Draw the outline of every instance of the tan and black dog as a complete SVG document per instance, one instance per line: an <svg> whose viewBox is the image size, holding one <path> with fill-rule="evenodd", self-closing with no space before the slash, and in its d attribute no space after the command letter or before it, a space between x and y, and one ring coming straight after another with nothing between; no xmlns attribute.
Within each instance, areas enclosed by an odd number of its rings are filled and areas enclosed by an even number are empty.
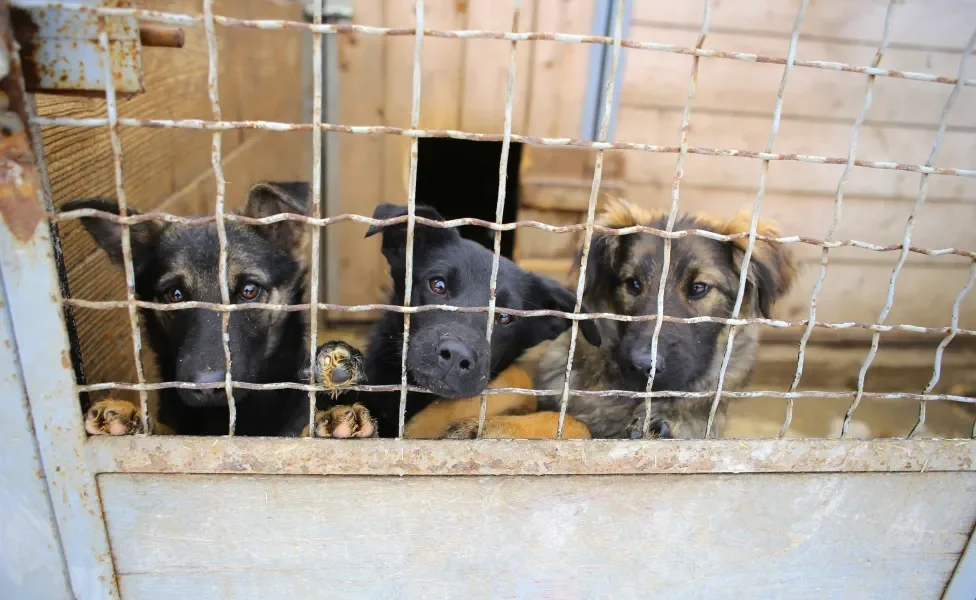
<svg viewBox="0 0 976 600"><path fill-rule="evenodd" d="M161 389L158 414L153 432L187 435L219 435L229 433L229 409L223 386L226 370L219 312L198 308L166 311L140 310L143 322L162 380L214 385L209 389ZM193 301L221 303L218 271L219 244L216 223L193 225L149 220L129 226L136 298L170 305ZM234 221L226 222L228 290L232 304L266 303L292 305L308 302L306 251L309 230L302 221L285 220L267 225L252 225ZM256 309L232 311L228 324L233 381L253 383L298 383L308 380L307 312ZM254 390L235 388L237 435L297 435L308 422L308 394L299 390ZM307 214L309 189L305 182L261 182L251 187L240 215L259 218L281 213ZM142 431L145 425L132 404L111 398L96 403L85 415L86 430L93 435L125 435ZM362 375L361 354L347 345L326 344L319 348L315 378L333 389L355 383ZM82 217L81 223L118 268L123 266L120 225L108 219ZM357 424L345 427L346 409L341 407L334 415L330 409L320 413L315 433L327 437L369 437L371 428ZM70 201L62 210L90 208L118 215L119 206L105 199ZM335 398L323 393L320 408L329 409ZM369 414L352 407L352 417L369 421Z"/></svg>
<svg viewBox="0 0 976 600"><path fill-rule="evenodd" d="M596 232L591 243L583 301L593 311L635 316L655 314L663 263L664 239L646 232L617 236ZM743 256L748 240L744 236L728 243L693 235L672 240L670 267L663 304L665 316L684 318L704 316L730 318L737 297ZM598 348L581 339L577 343L570 389L645 391L652 362L653 320L634 322L597 320L602 342ZM664 322L660 331L654 391L714 392L728 341L729 327L718 323L686 323ZM787 245L755 241L740 317L769 317L773 304L787 293L795 277L795 263ZM567 411L588 426L594 438L624 438L640 436L646 408L642 400L624 397L571 396ZM682 399L664 397L653 400L651 430L660 437L703 438L713 397ZM723 389L734 390L745 386L754 364L758 342L758 325L738 327ZM646 211L624 201L611 201L596 222L608 228L620 229L639 225L665 230L668 214L658 211ZM553 343L540 361L535 381L537 389L562 389L570 339L566 333ZM741 213L728 222L706 215L684 215L676 221L674 231L699 229L727 235L749 232L751 213ZM727 405L723 400L713 426L716 435L722 431ZM768 236L779 236L774 224L760 220L757 233ZM540 409L557 409L559 398L542 398Z"/></svg>

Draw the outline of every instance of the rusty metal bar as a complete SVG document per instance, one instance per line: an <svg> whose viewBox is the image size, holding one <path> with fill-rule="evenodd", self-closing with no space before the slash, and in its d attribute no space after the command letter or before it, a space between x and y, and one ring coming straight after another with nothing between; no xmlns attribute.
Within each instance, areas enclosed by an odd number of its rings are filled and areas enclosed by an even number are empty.
<svg viewBox="0 0 976 600"><path fill-rule="evenodd" d="M267 30L293 30L319 32L325 34L356 34L386 36L416 36L416 28L393 28L345 24L324 24L318 25L297 21L261 19L242 19L218 15L214 21L221 26ZM452 30L424 29L422 36L455 39L492 39L512 42L551 41L565 43L614 45L613 37L546 32L514 32L483 30ZM131 16L141 20L183 26L197 25L204 21L204 16L133 8L95 7L77 3L63 2L33 3L13 1L11 5L20 7L35 6L84 11L107 16ZM719 58L754 63L787 65L787 58L747 53L718 51L651 42L620 40L619 45L623 48L681 54L709 58ZM865 66L860 66L831 61L795 60L793 66L953 85L961 78ZM976 79L962 79L964 86L976 86Z"/></svg>
<svg viewBox="0 0 976 600"><path fill-rule="evenodd" d="M99 30L98 39L102 53L105 82L106 112L108 116L110 141L112 147L115 176L116 192L120 216L127 217L127 200L124 187L123 160L121 142L117 120L117 109L114 79L112 72L112 60L107 32L103 28ZM142 341L135 300L134 266L132 260L130 227L124 223L120 223L122 256L125 278L130 330L132 337L136 377L139 384L146 383L141 357ZM139 406L145 434L149 436L151 429L151 417L148 407L148 394L144 391L139 392Z"/></svg>
<svg viewBox="0 0 976 600"><path fill-rule="evenodd" d="M341 440L278 439L237 437L220 439L192 437L115 438L101 435L88 441L90 463L98 473L168 473L422 476L427 475L546 475L819 472L924 472L942 471L973 472L976 467L976 442L964 440L821 440L803 439L735 440L717 439L704 444L700 441L674 440L407 440L379 439L363 445Z"/></svg>
<svg viewBox="0 0 976 600"><path fill-rule="evenodd" d="M316 32L312 34L313 40L313 107L312 114L314 127L312 137L313 162L312 171L312 205L310 213L315 217L321 217L322 191L322 159L323 133L319 130L322 121L323 99L322 91L323 49L322 34ZM318 308L320 276L320 261L321 227L312 228L311 253L310 299L314 299L310 305L309 316L309 365L314 369L318 344ZM315 437L316 392L308 391L309 407L309 436ZM321 24L323 12L323 0L314 0L313 20L315 24Z"/></svg>
<svg viewBox="0 0 976 600"><path fill-rule="evenodd" d="M864 121L872 103L874 86L876 77L868 74L863 105L853 124L850 137L847 166L841 176L836 189L832 220L825 237L825 241L830 241L841 219L844 189L853 170L859 130ZM799 343L797 366L789 391L796 391L802 375L805 357L805 349L814 328L817 297L822 287L827 271L829 247L823 247L821 253L820 270L810 297L808 323ZM886 12L882 40L872 62L872 67L878 67L889 44L891 26L896 0L890 0ZM778 436L784 437L791 424L793 413L793 400L788 399L784 421Z"/></svg>
<svg viewBox="0 0 976 600"><path fill-rule="evenodd" d="M189 390L220 389L224 383L198 384L186 382L165 382L140 385L122 382L108 382L77 387L80 391L101 391L110 389L135 390L185 389ZM695 392L673 391L639 392L623 390L571 390L571 395L597 397L658 398L701 398L714 396L714 392ZM811 391L785 392L765 390L761 391L735 392L727 391L723 394L730 398L853 398L856 394L855 390L841 392ZM865 392L863 397L888 400L901 399L936 401L947 400L975 404L976 398L949 394L923 394L902 392L880 393ZM322 386L284 382L278 383L260 384L234 381L233 386L241 389L266 391L277 390L322 391L328 389ZM491 388L485 393L489 395L504 394L519 394L535 396L558 396L562 390L554 389L511 388ZM401 391L401 384L382 385L364 385L343 387L347 390L371 392ZM408 385L408 391L426 393L433 393L424 388Z"/></svg>
<svg viewBox="0 0 976 600"><path fill-rule="evenodd" d="M231 305L194 301L183 302L177 305L135 300L136 307L162 311L185 310L199 308L227 312L254 310L296 311L309 309L309 304L286 305L261 303ZM488 307L462 307L447 305L428 305L412 307L385 304L343 305L318 303L319 310L355 313L380 310L408 314L433 311L468 313L488 312ZM625 322L652 321L658 319L656 314L631 316L612 313L576 313L544 309L527 310L504 308L505 312L520 317L553 316L575 320L604 319ZM683 323L717 323L725 325L761 325L779 328L799 327L808 325L809 321L805 319L789 321L763 318L734 319L706 316L685 318L665 315L661 318L666 322ZM951 327L924 327L912 325L880 325L873 323L850 322L834 323L816 321L814 326L829 329L865 329L878 332L907 331L919 333L945 334L951 332ZM128 301L91 301L79 299L65 299L64 304L83 308L101 310L127 308ZM957 335L976 336L976 330L956 329Z"/></svg>
<svg viewBox="0 0 976 600"><path fill-rule="evenodd" d="M500 156L498 185L495 218L496 225L503 222L507 187L508 162L511 140L517 55L517 42L511 42L504 114L503 139ZM488 353L487 361L490 369L490 356L496 304L497 280L501 251L501 230L495 230L492 263L489 287L489 299L486 330ZM478 427L476 437L482 437L487 411L487 394L482 393L480 402ZM521 0L513 0L512 32L518 32L521 8Z"/></svg>
<svg viewBox="0 0 976 600"><path fill-rule="evenodd" d="M760 206L764 196L770 162L763 160L756 198L753 206L748 241L742 260L738 291L732 314L733 319L738 317L744 298L750 263L755 245ZM795 21L790 41L788 61L784 69L773 110L773 121L765 152L771 152L779 129L785 92L795 57L801 26L805 16L809 0L802 0ZM713 424L721 399L725 377L734 347L734 342L737 329L734 325L729 328L725 352L719 374L715 396L711 406L706 428L705 437L710 437Z"/></svg>
<svg viewBox="0 0 976 600"><path fill-rule="evenodd" d="M413 275L414 237L416 218L416 188L419 157L419 139L415 137L411 139L408 184L408 204L405 270L404 307L409 307L411 303ZM421 64L422 58L424 4L424 0L416 0L415 9L416 28L413 63L411 129L419 126L422 76ZM407 360L410 326L410 313L404 313L403 339L401 349L401 382L398 427L398 438L402 438L404 434L406 405L408 391Z"/></svg>
<svg viewBox="0 0 976 600"><path fill-rule="evenodd" d="M877 320L877 324L884 324L893 304L896 282L907 257L915 222L927 198L928 178L927 174L921 174L920 179L918 196L905 228L902 249L891 275L885 304ZM860 402L863 392L866 375L877 352L880 340L880 332L873 332L871 347L859 372L857 383L857 395L846 413L842 426L841 437L847 436L851 420ZM953 88L943 109L939 122L938 131L926 164L933 165L940 150L947 126L948 116L964 86L957 83ZM965 76L968 59L976 46L976 31L975 29L959 62L960 77Z"/></svg>
<svg viewBox="0 0 976 600"><path fill-rule="evenodd" d="M282 213L266 217L256 218L233 214L224 214L224 220L254 225L267 225L287 220L298 221L317 227L327 226L338 222L347 221L384 227L406 222L407 217L403 216L386 219L376 219L354 214L345 214L324 218L315 218L289 213ZM186 217L165 213L153 212L123 217L94 209L80 209L71 211L48 214L53 223L87 217L100 218L118 223L136 224L151 221L160 221L192 225L201 225L216 221L214 216ZM586 230L586 224L555 226L535 221L518 221L507 223L496 223L474 218L462 218L443 221L436 221L417 216L418 223L437 228L450 228L462 226L476 226L498 231L511 231L521 227L528 227L554 233L570 233ZM593 224L593 230L608 235L629 235L635 233L646 233L667 239L678 239L695 235L718 241L727 242L749 237L747 232L727 235L699 229L675 231L670 232L646 226L637 226L615 229ZM800 243L825 248L854 247L877 252L901 251L903 244L878 245L858 240L826 240L804 236L790 236L774 237L757 234L756 239L771 243L786 244ZM976 251L953 248L932 249L910 246L909 252L930 256L954 255L976 260Z"/></svg>
<svg viewBox="0 0 976 600"><path fill-rule="evenodd" d="M159 128L180 128L214 130L259 129L275 131L297 131L312 130L312 124L265 121L209 121L197 119L170 120L158 119L119 118L119 124L125 126ZM325 131L343 133L373 135L399 135L414 138L418 137L501 142L505 136L499 134L472 133L454 130L431 130L385 126L358 126L322 123L321 128ZM631 150L655 153L680 153L680 146L647 144L628 142L589 141L571 138L548 138L511 134L511 141L529 145L584 148L594 150ZM686 152L698 155L746 158L767 161L794 161L815 164L830 164L847 165L847 158L787 153L760 152L741 149L720 149L689 146ZM952 176L976 177L976 169L946 168L886 161L874 161L858 159L854 164L859 167ZM91 118L43 117L35 120L41 126L104 127L107 123L105 119Z"/></svg>
<svg viewBox="0 0 976 600"><path fill-rule="evenodd" d="M691 113L697 90L700 57L696 55L692 60L690 83L682 118L681 128L680 149L675 166L672 182L672 199L665 232L672 233L678 214L679 192L680 181L683 175L683 165L687 152ZM670 269L672 242L671 238L664 238L663 261L657 298L656 320L651 343L652 364L645 389L648 392L652 391L657 369L659 340L661 330L663 323L666 283ZM701 30L695 48L702 48L708 33L711 21L711 0L705 0L704 12ZM642 438L648 438L652 416L652 399L645 400L645 416L642 428Z"/></svg>
<svg viewBox="0 0 976 600"><path fill-rule="evenodd" d="M598 150L595 157L594 172L587 212L587 217L581 256L581 262L575 294L576 298L573 313L577 314L581 311L589 252L591 245L594 227L595 211L598 199L604 159L604 150ZM620 47L624 10L624 0L619 0L615 13L614 38L610 70L607 75L604 110L597 141L603 142L607 140L609 125L611 121L615 84L620 55ZM557 428L557 439L561 439L569 400L572 370L579 328L579 322L573 319L570 331L570 340L563 389L561 396Z"/></svg>
<svg viewBox="0 0 976 600"><path fill-rule="evenodd" d="M953 306L951 318L950 331L937 347L934 360L933 375L922 394L930 394L933 389L940 379L943 353L948 344L956 337L958 330L959 315L962 302L976 282L976 260L970 264L969 276L966 284L957 296ZM907 437L914 438L921 430L925 423L926 415L926 402L923 398L919 404L919 419Z"/></svg>
<svg viewBox="0 0 976 600"><path fill-rule="evenodd" d="M225 182L222 169L222 133L216 130L213 135L211 159L216 187L215 212L219 246L218 269L219 284L222 304L230 305L229 283L227 273L227 244L226 227L224 219L225 197ZM208 91L214 120L221 120L218 85L219 73L218 48L215 31L213 9L213 0L203 0L204 20L208 53ZM225 362L224 386L229 410L228 435L234 436L236 423L236 404L233 396L232 373L232 360L229 342L229 312L221 312L221 340Z"/></svg>

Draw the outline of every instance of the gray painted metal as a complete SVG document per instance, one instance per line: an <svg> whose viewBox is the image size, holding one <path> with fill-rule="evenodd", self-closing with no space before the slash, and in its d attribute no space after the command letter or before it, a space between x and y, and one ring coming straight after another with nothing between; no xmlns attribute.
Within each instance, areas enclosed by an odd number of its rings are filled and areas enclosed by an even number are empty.
<svg viewBox="0 0 976 600"><path fill-rule="evenodd" d="M95 479L85 463L84 440L78 398L75 389L57 279L51 255L51 242L47 220L40 220L28 242L22 242L13 236L5 221L0 224L0 266L11 312L37 439L70 572L72 587L77 599L118 598L111 558Z"/></svg>
<svg viewBox="0 0 976 600"><path fill-rule="evenodd" d="M49 226L43 206L43 194L29 139L23 82L17 69L11 68L8 76L1 83L4 103L0 118L8 131L0 140L0 186L4 187L0 201L0 270L20 361L23 384L29 399L33 426L75 598L82 599L119 598L95 479L85 463L84 437L75 385ZM14 42L6 6L0 4L0 31L9 51Z"/></svg>
<svg viewBox="0 0 976 600"><path fill-rule="evenodd" d="M89 11L66 10L55 7L42 0L18 0L17 5L37 28L23 30L23 34L33 33L28 45L29 53L22 56L27 87L31 91L104 91L106 82L101 51L98 40L101 19L109 37L116 91L122 93L138 93L144 90L141 56L140 32L137 20L133 17L103 17ZM100 7L105 5L104 0L78 0L77 3Z"/></svg>
<svg viewBox="0 0 976 600"><path fill-rule="evenodd" d="M590 57L586 79L587 83L581 116L580 140L597 141L602 109L606 101L606 77L610 70L612 48L605 44L595 44L590 49ZM612 37L613 24L616 18L617 0L596 0L591 35ZM619 93L612 100L612 109L607 140L612 142L615 138L615 130L619 112ZM614 84L615 89L621 90L627 55L626 49L622 48ZM632 10L632 0L626 0L624 4L624 16L622 26L622 38L626 39L629 34Z"/></svg>
<svg viewBox="0 0 976 600"><path fill-rule="evenodd" d="M487 477L445 478L103 475L100 480L123 595L129 600L331 598L648 598L933 599L940 595L976 518L976 473L927 473L919 474L819 474L602 477Z"/></svg>
<svg viewBox="0 0 976 600"><path fill-rule="evenodd" d="M976 599L976 528L970 536L966 547L957 565L943 596L941 600L971 600Z"/></svg>
<svg viewBox="0 0 976 600"><path fill-rule="evenodd" d="M71 599L71 594L47 487L30 418L30 409L23 383L12 326L2 281L0 281L0 598Z"/></svg>

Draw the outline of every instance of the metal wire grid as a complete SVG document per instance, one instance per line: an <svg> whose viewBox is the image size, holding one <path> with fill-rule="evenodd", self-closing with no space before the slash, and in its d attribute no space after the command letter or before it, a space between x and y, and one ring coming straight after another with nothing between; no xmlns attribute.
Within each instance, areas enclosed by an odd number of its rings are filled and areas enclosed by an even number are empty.
<svg viewBox="0 0 976 600"><path fill-rule="evenodd" d="M713 397L708 432L721 398L776 397L787 399L787 414L780 436L789 428L793 399L805 397L834 398L855 397L845 418L842 436L846 436L851 417L862 398L904 398L920 400L920 415L912 436L924 425L926 400L976 401L962 396L930 393L939 379L943 350L956 335L976 336L976 331L958 328L960 305L976 279L976 251L955 248L931 249L910 246L914 220L925 201L928 175L976 177L976 170L933 167L952 106L962 87L976 85L976 80L964 79L967 59L976 45L976 31L963 55L956 78L878 68L887 44L896 0L889 2L882 43L871 66L795 60L795 51L808 0L803 0L796 18L788 58L703 50L710 22L711 4L707 1L701 32L695 48L620 39L622 11L618 9L613 38L553 33L517 32L521 0L514 0L512 32L423 29L423 0L415 1L416 28L393 28L321 24L321 5L316 4L313 24L275 20L243 20L213 14L213 0L203 0L203 16L53 2L45 6L183 25L204 25L208 42L210 95L214 121L118 118L111 75L107 77L106 119L34 118L35 124L109 128L113 148L120 215L87 209L50 215L54 222L94 216L121 224L128 300L97 302L66 298L68 305L94 309L127 308L133 336L138 384L116 382L77 386L80 391L123 389L139 391L142 415L148 424L147 391L163 389L207 389L225 387L230 408L230 435L235 429L234 388L270 390L297 389L309 392L309 420L314 421L315 393L323 387L292 383L254 384L232 381L227 329L231 310L310 310L310 359L314 359L318 310L346 311L389 310L405 314L401 385L357 386L362 391L400 391L399 436L403 435L406 392L425 390L407 385L406 364L410 314L432 310L494 313L498 310L517 316L560 316L572 320L571 346L575 346L579 320L600 318L623 321L656 320L653 343L656 347L662 322L717 323L731 326L717 390L713 392L651 391L656 369L653 365L645 392L569 390L573 347L567 360L566 381L563 390L489 389L482 396L478 436L483 428L487 394L562 395L557 437L561 437L568 395L647 398L647 415L653 397L694 398ZM415 36L411 128L381 126L347 126L321 122L321 85L315 85L312 124L221 120L218 90L215 25L264 29L296 29L312 31L315 82L320 84L322 34L358 32L366 35ZM383 220L347 214L326 218L318 217L321 200L321 138L313 135L313 217L282 213L259 219L224 213L224 183L221 170L221 132L235 129L297 130L403 135L411 138L407 216ZM292 219L313 225L312 298L317 298L320 227L344 220L381 226L407 222L406 294L403 307L381 304L346 306L321 303L294 305L230 305L227 291L225 220L264 225ZM415 216L418 138L436 137L503 142L500 181L507 175L506 151L512 141L541 145L586 147L597 151L586 224L557 227L531 221L501 223L506 193L500 184L494 223L471 218L439 222ZM665 239L665 276L669 267L671 240L696 235L725 242L748 238L733 318L674 318L663 314L664 277L658 291L657 314L636 316L580 312L588 249L594 231L612 235L646 232ZM613 55L599 140L594 142L564 138L539 138L511 133L516 43L535 40L613 45ZM424 37L509 40L512 46L502 135L419 129L421 49ZM214 216L188 218L158 213L128 216L126 210L119 129L120 125L213 130L212 162L218 190ZM686 143L701 56L785 65L768 144L764 152L692 147ZM135 300L128 226L149 220L194 224L217 222L220 247L221 304L198 302L163 304ZM606 141L615 77L621 47L693 55L691 84L683 116L680 146L663 146ZM864 104L853 126L847 158L772 153L787 80L793 66L867 74L868 81ZM577 283L575 311L497 309L495 304L500 233L525 226L560 233L584 230L584 254ZM417 223L435 227L482 226L496 232L488 307L410 306L414 230ZM870 105L874 79L880 76L948 84L955 86L943 111L933 148L925 166L855 159L857 132ZM223 383L197 384L179 382L147 383L138 358L142 343L135 308L162 310L209 309L221 312L227 377ZM673 232L684 156L694 154L761 159L762 169L749 232L730 236L700 230ZM602 152L608 148L677 154L669 218L665 231L641 226L611 230L593 224L602 170ZM774 238L757 234L758 209L762 199L770 160L846 165L836 192L833 220L824 240L797 236ZM822 247L820 274L811 296L809 318L793 321L759 318L738 319L749 262L756 239L774 243L803 243ZM856 240L832 241L832 235L840 219L844 186L854 166L921 173L920 191L901 245L880 246ZM826 273L828 249L846 245L879 252L900 251L899 258L889 283L887 301L876 323L824 323L815 320L816 298ZM892 306L896 280L909 252L938 256L952 254L972 259L969 281L955 299L950 327L938 328L883 324ZM756 324L778 327L806 327L799 348L796 376L788 392L732 392L721 390L737 327ZM856 392L797 391L807 342L814 326L833 329L862 328L873 332L871 350L863 363ZM876 353L880 333L897 330L946 334L936 352L932 379L921 394L864 392L864 378ZM108 38L104 29L98 35L104 57L108 58ZM491 337L493 319L489 317L486 334Z"/></svg>

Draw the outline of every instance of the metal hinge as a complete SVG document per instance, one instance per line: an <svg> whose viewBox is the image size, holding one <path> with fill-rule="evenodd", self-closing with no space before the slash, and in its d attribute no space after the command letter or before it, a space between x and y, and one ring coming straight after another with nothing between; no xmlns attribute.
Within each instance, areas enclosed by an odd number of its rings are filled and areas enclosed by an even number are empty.
<svg viewBox="0 0 976 600"><path fill-rule="evenodd" d="M113 80L117 93L130 94L143 93L142 46L183 48L184 32L178 27L138 22L133 16L100 15L91 11L53 6L43 0L20 0L10 4L15 37L18 47L27 92L65 93L86 95L104 93L106 81L99 38L100 30L107 33L112 63ZM131 0L80 0L77 4L108 7L132 8Z"/></svg>

